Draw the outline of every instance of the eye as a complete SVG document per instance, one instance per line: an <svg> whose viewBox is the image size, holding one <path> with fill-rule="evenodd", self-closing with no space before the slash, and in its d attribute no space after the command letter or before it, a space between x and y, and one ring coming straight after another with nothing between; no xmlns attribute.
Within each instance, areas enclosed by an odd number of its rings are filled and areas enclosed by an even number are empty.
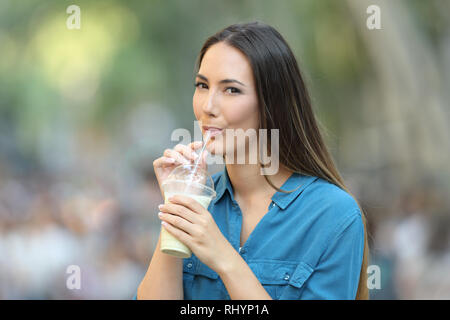
<svg viewBox="0 0 450 320"><path fill-rule="evenodd" d="M226 90L228 93L235 94L241 93L241 90L237 89L239 88L231 87L227 87Z"/></svg>
<svg viewBox="0 0 450 320"><path fill-rule="evenodd" d="M205 89L207 88L207 85L204 83L201 82L197 82L193 85L198 88Z"/></svg>

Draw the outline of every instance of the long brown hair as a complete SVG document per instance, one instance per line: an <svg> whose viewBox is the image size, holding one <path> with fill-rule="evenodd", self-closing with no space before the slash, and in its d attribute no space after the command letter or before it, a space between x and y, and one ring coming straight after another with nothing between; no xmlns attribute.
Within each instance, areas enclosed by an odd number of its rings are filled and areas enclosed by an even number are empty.
<svg viewBox="0 0 450 320"><path fill-rule="evenodd" d="M260 129L279 129L279 162L288 170L306 175L319 177L332 183L344 190L354 198L360 209L364 226L364 253L356 299L369 299L367 284L367 271L369 252L366 219L364 212L356 199L347 188L324 142L315 117L308 92L294 55L289 46L279 32L272 27L262 22L252 22L241 24L235 24L225 28L207 39L198 55L197 66L198 70L205 53L213 45L222 41L239 50L247 57L252 67L257 92L260 111ZM278 191L285 192L274 185L266 174L264 175L267 182ZM270 147L270 134L267 142Z"/></svg>

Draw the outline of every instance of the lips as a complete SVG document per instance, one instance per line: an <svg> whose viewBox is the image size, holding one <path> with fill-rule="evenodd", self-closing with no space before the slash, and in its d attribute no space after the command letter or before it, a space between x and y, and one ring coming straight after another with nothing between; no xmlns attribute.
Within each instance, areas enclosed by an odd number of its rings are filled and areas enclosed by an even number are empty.
<svg viewBox="0 0 450 320"><path fill-rule="evenodd" d="M204 126L202 127L205 133L210 131L211 137L216 136L222 133L223 129L217 127L209 126Z"/></svg>

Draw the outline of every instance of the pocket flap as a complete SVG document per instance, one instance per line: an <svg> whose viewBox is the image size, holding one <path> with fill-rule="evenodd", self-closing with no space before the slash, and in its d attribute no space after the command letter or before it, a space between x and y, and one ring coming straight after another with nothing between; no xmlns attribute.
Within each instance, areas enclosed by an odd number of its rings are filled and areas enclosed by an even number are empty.
<svg viewBox="0 0 450 320"><path fill-rule="evenodd" d="M187 259L183 259L183 272L185 272L194 275L199 275L207 277L211 279L216 279L218 278L218 274L213 270L199 260L199 259L192 256L192 257Z"/></svg>
<svg viewBox="0 0 450 320"><path fill-rule="evenodd" d="M307 264L303 262L281 261L253 261L248 264L263 285L277 285L290 284L296 287L300 288L314 270Z"/></svg>
<svg viewBox="0 0 450 320"><path fill-rule="evenodd" d="M310 276L314 270L314 269L307 264L303 262L300 262L297 266L289 282L289 284L290 284L298 288L300 288L304 283Z"/></svg>

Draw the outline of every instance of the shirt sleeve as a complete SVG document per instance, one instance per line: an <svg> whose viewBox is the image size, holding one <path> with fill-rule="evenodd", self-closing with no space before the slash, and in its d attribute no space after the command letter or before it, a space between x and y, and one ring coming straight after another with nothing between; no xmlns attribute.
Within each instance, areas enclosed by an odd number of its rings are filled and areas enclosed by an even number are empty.
<svg viewBox="0 0 450 320"><path fill-rule="evenodd" d="M364 227L359 209L356 213L349 216L337 226L331 235L328 244L313 273L306 283L301 299L340 300L346 300L355 299L359 282L361 268L362 264L364 247Z"/></svg>

